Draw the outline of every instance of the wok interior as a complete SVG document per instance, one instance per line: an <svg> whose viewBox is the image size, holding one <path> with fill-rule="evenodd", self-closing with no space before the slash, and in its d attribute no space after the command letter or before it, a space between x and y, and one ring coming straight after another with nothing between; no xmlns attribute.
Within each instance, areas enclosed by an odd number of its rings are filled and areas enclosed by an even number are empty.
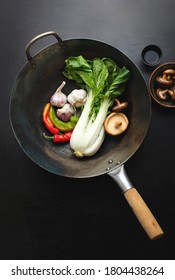
<svg viewBox="0 0 175 280"><path fill-rule="evenodd" d="M103 174L123 163L138 149L144 138L148 127L150 115L150 99L145 82L137 67L128 57L118 50L111 46L101 42L87 39L73 39L64 41L64 47L60 47L58 43L48 47L37 54L33 59L36 66L34 69L28 61L19 75L14 85L11 96L10 107L10 114L13 130L20 145L26 154L37 164L48 171L60 175L70 177L89 177ZM129 120L129 126L125 133L117 137L111 137L107 135L99 151L92 157L87 157L83 159L76 158L70 148L69 143L57 144L48 141L43 138L43 132L49 134L42 122L42 111L44 106L48 101L59 85L65 80L67 85L64 88L64 93L68 94L73 89L77 87L74 82L66 80L62 73L65 66L65 59L69 56L76 56L81 55L88 59L92 59L95 57L109 57L114 60L120 67L125 66L131 71L131 78L127 85L124 93L118 99L128 101L129 105L125 112Z"/></svg>

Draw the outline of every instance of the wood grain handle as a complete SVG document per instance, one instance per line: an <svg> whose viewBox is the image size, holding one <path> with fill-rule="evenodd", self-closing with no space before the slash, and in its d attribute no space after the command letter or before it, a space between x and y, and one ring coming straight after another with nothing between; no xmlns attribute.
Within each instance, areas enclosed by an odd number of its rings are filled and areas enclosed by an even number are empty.
<svg viewBox="0 0 175 280"><path fill-rule="evenodd" d="M161 228L155 218L146 204L136 189L132 187L124 193L124 195L128 203L132 209L135 215L139 221L145 231L152 240L158 239L160 237L164 234Z"/></svg>

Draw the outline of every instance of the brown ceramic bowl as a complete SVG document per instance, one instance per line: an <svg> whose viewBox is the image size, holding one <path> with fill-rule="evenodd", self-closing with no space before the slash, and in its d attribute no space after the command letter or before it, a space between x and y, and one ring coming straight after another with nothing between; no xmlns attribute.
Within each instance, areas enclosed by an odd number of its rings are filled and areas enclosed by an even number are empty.
<svg viewBox="0 0 175 280"><path fill-rule="evenodd" d="M175 88L175 74L173 77L173 74L170 74L169 78L168 77L168 75L164 77L167 79L173 79L173 85L170 86L171 85L166 86L166 84L162 84L162 85L157 82L156 79L159 76L163 76L164 71L165 71L168 69L174 69L175 72L175 62L169 62L167 63L162 64L155 69L152 73L149 79L149 90L152 97L156 102L162 106L167 107L175 107L175 99L173 102L172 93L172 86ZM168 89L168 92L166 94L167 98L163 100L158 96L157 91L158 88L160 88L163 90L164 90ZM170 90L171 90L171 94L170 93L169 89Z"/></svg>

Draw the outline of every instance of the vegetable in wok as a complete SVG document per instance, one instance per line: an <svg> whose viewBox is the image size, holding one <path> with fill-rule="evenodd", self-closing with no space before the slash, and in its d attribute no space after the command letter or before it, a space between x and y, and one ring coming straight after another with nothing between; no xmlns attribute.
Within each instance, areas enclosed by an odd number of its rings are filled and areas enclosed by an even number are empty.
<svg viewBox="0 0 175 280"><path fill-rule="evenodd" d="M91 156L95 154L103 143L105 135L104 125L104 121L108 113L110 107L113 103L115 98L121 94L124 91L126 82L130 79L130 71L125 67L121 68L111 59L105 57L101 59L97 57L92 60L86 60L82 55L75 57L70 57L66 59L66 66L63 74L69 79L75 81L80 88L85 89L87 93L87 99L80 117L73 131L70 141L70 147L74 150L74 154L78 157Z"/></svg>
<svg viewBox="0 0 175 280"><path fill-rule="evenodd" d="M59 129L59 130L63 132L72 131L76 125L78 121L79 117L79 116L75 114L72 116L71 116L69 121L67 122L61 120L57 117L54 107L51 105L49 113L50 120L51 120L54 126L55 127Z"/></svg>
<svg viewBox="0 0 175 280"><path fill-rule="evenodd" d="M51 136L46 135L45 133L43 134L44 138L52 141L56 143L62 143L70 141L71 135L72 135L72 131L68 131L68 132L57 134L55 134Z"/></svg>
<svg viewBox="0 0 175 280"><path fill-rule="evenodd" d="M50 103L47 103L44 107L42 114L43 123L44 123L46 127L52 135L53 134L57 134L59 131L59 129L55 127L54 126L49 116L50 109L51 105Z"/></svg>

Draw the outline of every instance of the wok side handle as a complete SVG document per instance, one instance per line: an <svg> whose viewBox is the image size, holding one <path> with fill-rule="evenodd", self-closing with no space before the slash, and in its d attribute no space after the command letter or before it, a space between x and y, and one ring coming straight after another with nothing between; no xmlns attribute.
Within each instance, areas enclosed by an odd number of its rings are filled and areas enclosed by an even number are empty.
<svg viewBox="0 0 175 280"><path fill-rule="evenodd" d="M29 61L32 60L32 57L30 53L30 49L31 47L34 43L42 38L43 38L47 36L54 36L58 41L58 42L62 48L64 45L62 39L60 38L56 32L52 31L48 31L48 32L43 33L35 37L31 40L29 42L26 46L25 48L25 52L27 57Z"/></svg>
<svg viewBox="0 0 175 280"><path fill-rule="evenodd" d="M122 164L121 166L116 169L115 170L108 173L118 184L120 187L127 201L138 220L147 234L151 240L154 240L160 238L164 233L157 221L148 207L138 192L132 185L132 184L127 176L127 175Z"/></svg>

